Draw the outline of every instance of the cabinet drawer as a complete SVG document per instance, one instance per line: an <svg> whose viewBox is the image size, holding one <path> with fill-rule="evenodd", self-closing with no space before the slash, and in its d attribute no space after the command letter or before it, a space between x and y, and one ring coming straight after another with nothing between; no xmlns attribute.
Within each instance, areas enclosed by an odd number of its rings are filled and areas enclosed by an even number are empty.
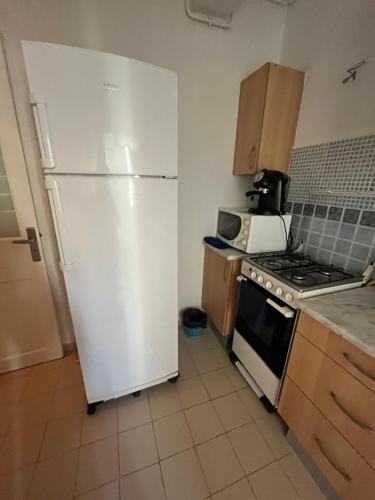
<svg viewBox="0 0 375 500"><path fill-rule="evenodd" d="M295 337L287 371L288 375L294 382L314 404L343 435L371 466L375 468L375 394L303 337L297 333Z"/></svg>
<svg viewBox="0 0 375 500"><path fill-rule="evenodd" d="M298 440L341 498L345 500L353 499L354 500L375 498L375 473L347 441L319 411L293 382L290 378L286 377L283 387L278 411Z"/></svg>
<svg viewBox="0 0 375 500"><path fill-rule="evenodd" d="M351 344L305 313L301 312L297 326L297 331L324 352L330 357L374 392L375 392L375 359L368 355Z"/></svg>

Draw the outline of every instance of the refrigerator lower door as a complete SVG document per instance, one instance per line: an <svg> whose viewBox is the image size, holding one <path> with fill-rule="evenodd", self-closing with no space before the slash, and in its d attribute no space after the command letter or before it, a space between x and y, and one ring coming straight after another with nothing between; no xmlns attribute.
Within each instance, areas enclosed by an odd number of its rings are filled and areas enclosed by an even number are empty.
<svg viewBox="0 0 375 500"><path fill-rule="evenodd" d="M55 176L46 177L47 184L58 190L59 200L58 215L60 226L65 228L65 235L69 235L67 242L60 234L65 254L69 254L69 265L63 268L88 401L93 402L120 396L151 385L176 375L178 368L177 337L178 322L177 301L177 179L86 176Z"/></svg>

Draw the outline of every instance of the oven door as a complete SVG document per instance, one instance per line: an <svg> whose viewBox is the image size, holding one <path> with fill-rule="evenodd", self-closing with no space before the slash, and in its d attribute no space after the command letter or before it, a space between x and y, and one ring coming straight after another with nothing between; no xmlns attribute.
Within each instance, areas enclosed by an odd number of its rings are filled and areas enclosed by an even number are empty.
<svg viewBox="0 0 375 500"><path fill-rule="evenodd" d="M217 232L217 236L225 241L229 242L233 242L237 238L241 231L242 225L242 220L240 216L233 213L228 212L219 210L218 217Z"/></svg>
<svg viewBox="0 0 375 500"><path fill-rule="evenodd" d="M280 379L283 372L292 335L295 321L296 311L288 307L281 301L251 281L243 280L240 285L239 300L236 321L236 329L251 347L262 359L273 373Z"/></svg>

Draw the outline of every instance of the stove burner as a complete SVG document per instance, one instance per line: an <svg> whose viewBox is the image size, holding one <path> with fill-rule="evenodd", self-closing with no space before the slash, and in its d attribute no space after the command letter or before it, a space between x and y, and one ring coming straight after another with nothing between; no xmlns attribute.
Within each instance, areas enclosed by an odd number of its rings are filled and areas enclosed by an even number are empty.
<svg viewBox="0 0 375 500"><path fill-rule="evenodd" d="M319 273L323 274L325 276L331 276L333 271L333 269L329 268L322 268L324 269L319 269Z"/></svg>
<svg viewBox="0 0 375 500"><path fill-rule="evenodd" d="M295 254L297 255L291 255L287 258L292 262L296 262L295 263L303 261L308 261L305 256Z"/></svg>
<svg viewBox="0 0 375 500"><path fill-rule="evenodd" d="M278 260L274 261L273 260L267 261L267 260L263 262L263 266L269 269L276 270L276 269L280 269L283 267L281 262L277 261Z"/></svg>
<svg viewBox="0 0 375 500"><path fill-rule="evenodd" d="M292 275L292 279L295 279L301 281L305 280L307 277L306 275L301 273L302 274L294 274Z"/></svg>

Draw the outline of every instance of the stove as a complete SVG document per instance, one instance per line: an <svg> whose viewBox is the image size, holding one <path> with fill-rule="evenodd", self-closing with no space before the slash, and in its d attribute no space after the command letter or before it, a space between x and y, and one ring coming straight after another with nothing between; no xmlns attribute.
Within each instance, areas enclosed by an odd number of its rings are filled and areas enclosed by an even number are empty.
<svg viewBox="0 0 375 500"><path fill-rule="evenodd" d="M362 286L362 276L355 276L346 272L342 268L320 263L302 254L287 252L278 252L274 253L253 255L242 262L242 274L284 301L295 307L297 300L327 293L358 287Z"/></svg>
<svg viewBox="0 0 375 500"><path fill-rule="evenodd" d="M311 297L362 286L362 276L354 276L340 268L318 262L300 253L286 252L275 252L272 253L252 255L242 261L241 274L237 279L240 281L238 305L232 347L232 356L237 367L258 396L273 406L277 406L283 378L285 374L285 366L298 315L298 300Z"/></svg>

